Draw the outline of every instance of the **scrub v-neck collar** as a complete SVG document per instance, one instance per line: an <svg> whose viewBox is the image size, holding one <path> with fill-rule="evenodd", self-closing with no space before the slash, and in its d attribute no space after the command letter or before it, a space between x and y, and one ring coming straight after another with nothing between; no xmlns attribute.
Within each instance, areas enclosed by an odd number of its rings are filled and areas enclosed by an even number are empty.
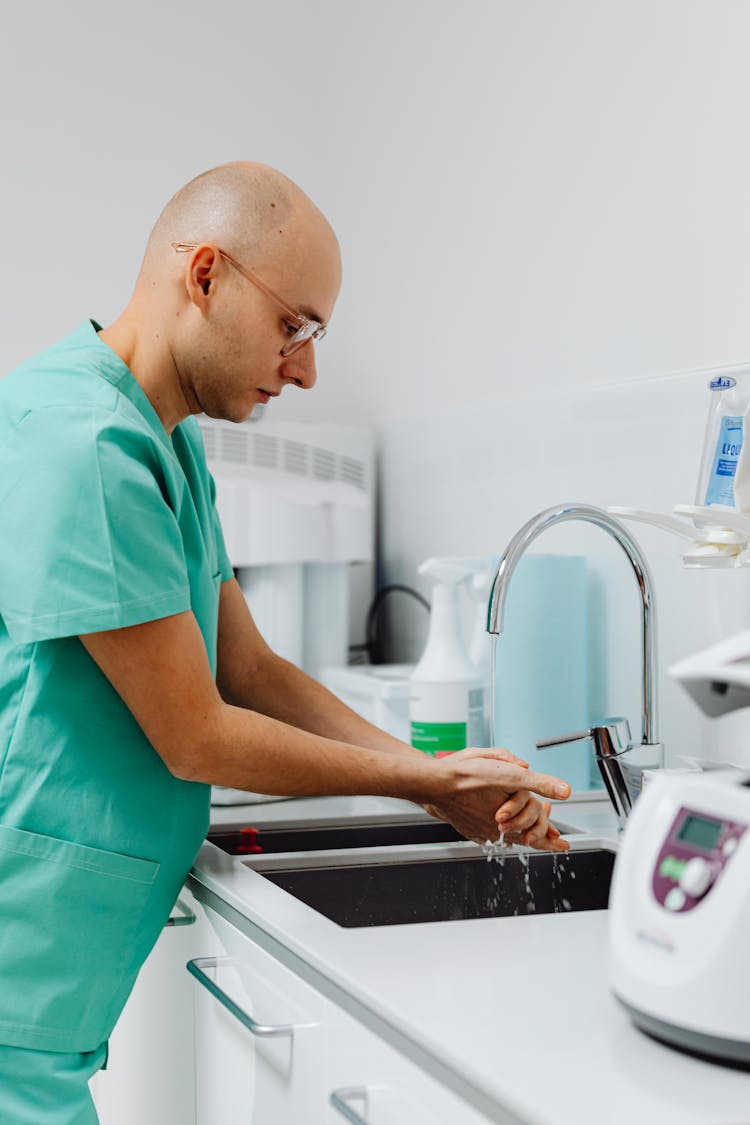
<svg viewBox="0 0 750 1125"><path fill-rule="evenodd" d="M88 329L91 344L97 349L97 369L102 376L132 403L141 414L167 449L174 455L174 448L171 436L166 430L159 416L145 392L127 365L108 344L103 341L99 335L103 327L91 318L84 326L84 332Z"/></svg>

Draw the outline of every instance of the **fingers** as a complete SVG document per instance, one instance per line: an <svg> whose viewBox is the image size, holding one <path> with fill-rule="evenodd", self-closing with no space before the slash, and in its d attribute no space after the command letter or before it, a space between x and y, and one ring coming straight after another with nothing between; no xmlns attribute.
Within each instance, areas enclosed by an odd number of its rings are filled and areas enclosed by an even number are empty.
<svg viewBox="0 0 750 1125"><path fill-rule="evenodd" d="M523 843L533 848L556 851L569 851L569 842L562 839L560 831L554 825L550 824L548 819L551 806L545 802L540 806L541 813L537 822L522 836Z"/></svg>
<svg viewBox="0 0 750 1125"><path fill-rule="evenodd" d="M538 823L526 831L501 830L491 819L487 822L480 814L468 815L466 810L436 806L430 806L429 811L435 816L452 824L465 838L481 844L488 840L496 841L502 831L505 845L520 844L544 851L567 852L570 846L568 841L562 839L559 830L547 821L549 806L530 797L529 804L535 805Z"/></svg>
<svg viewBox="0 0 750 1125"><path fill-rule="evenodd" d="M529 830L521 834L520 842L524 845L536 850L560 852L567 852L570 847L569 841L563 839L558 829L547 822L545 817L544 823L535 825Z"/></svg>
<svg viewBox="0 0 750 1125"><path fill-rule="evenodd" d="M559 837L555 838L548 838L540 843L531 846L540 850L553 851L551 852L563 853L569 851L570 847L570 842Z"/></svg>
<svg viewBox="0 0 750 1125"><path fill-rule="evenodd" d="M530 792L526 790L518 790L507 799L497 811L496 818L499 824L500 820L509 821L514 817L533 799Z"/></svg>
<svg viewBox="0 0 750 1125"><path fill-rule="evenodd" d="M480 757L502 761L521 766L521 767L528 770L528 762L518 757L511 752L504 748L480 747L470 747L456 753L464 757Z"/></svg>
<svg viewBox="0 0 750 1125"><path fill-rule="evenodd" d="M508 842L520 841L523 845L542 850L565 851L569 850L569 843L561 839L561 834L557 828L549 823L549 816L552 806L547 802L540 802L528 794L526 800L522 802L522 794L515 794L497 811L496 818L498 828Z"/></svg>
<svg viewBox="0 0 750 1125"><path fill-rule="evenodd" d="M502 749L486 748L470 748L453 753L450 757L456 765L469 759L483 764L483 775L487 777L487 771L494 767L498 774L498 783L510 794L520 789L535 792L542 796L558 800L567 799L571 791L570 786L567 782L553 776L536 772L509 752Z"/></svg>
<svg viewBox="0 0 750 1125"><path fill-rule="evenodd" d="M540 820L541 804L526 791L518 791L499 809L496 815L496 821L501 831L516 833L523 832L537 825ZM546 805L544 832L546 830L546 819L550 806Z"/></svg>
<svg viewBox="0 0 750 1125"><path fill-rule="evenodd" d="M570 795L571 789L569 783L553 776L539 773L530 769L521 777L520 786L544 797L551 798L558 800L567 799Z"/></svg>
<svg viewBox="0 0 750 1125"><path fill-rule="evenodd" d="M550 826L548 834L540 839L529 833L504 833L502 839L505 846L517 844L536 850L550 852L563 853L570 850L570 842L562 838L557 830Z"/></svg>
<svg viewBox="0 0 750 1125"><path fill-rule="evenodd" d="M548 802L541 802L527 793L525 802L523 802L518 812L505 815L503 811L510 805L517 802L521 794L516 794L506 802L496 814L496 820L500 831L523 834L523 843L532 844L545 838L550 827L549 822L549 815L551 807Z"/></svg>

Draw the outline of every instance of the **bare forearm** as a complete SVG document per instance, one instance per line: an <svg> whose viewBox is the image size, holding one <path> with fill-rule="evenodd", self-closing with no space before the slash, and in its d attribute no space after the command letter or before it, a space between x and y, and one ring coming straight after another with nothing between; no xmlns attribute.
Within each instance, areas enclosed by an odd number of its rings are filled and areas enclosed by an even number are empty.
<svg viewBox="0 0 750 1125"><path fill-rule="evenodd" d="M355 746L387 753L422 758L420 752L368 722L321 685L290 663L272 654L255 669L253 676L234 690L233 697L226 701L253 710L305 731Z"/></svg>
<svg viewBox="0 0 750 1125"><path fill-rule="evenodd" d="M262 642L249 617L233 643L230 632L222 647L222 698L209 666L204 640L193 614L188 611L141 624L82 636L81 643L111 683L168 769L177 777L273 794L296 795L368 794L397 797L428 805L468 837L483 839L498 830L495 818L511 795L522 789L557 798L568 796L570 786L527 769L507 752L496 750L464 750L437 761L421 755L377 733L308 680L279 661L265 662ZM267 703L279 713L311 726L312 734L235 703L246 676L256 687L255 709ZM228 610L241 594L234 580L225 583ZM529 823L528 801L505 810ZM338 734L326 739L316 728ZM544 829L544 817L537 815L534 823ZM371 739L371 747L357 745Z"/></svg>
<svg viewBox="0 0 750 1125"><path fill-rule="evenodd" d="M444 787L444 780L431 760L407 747L400 760L394 755L301 730L274 718L224 703L215 714L206 717L206 730L195 732L195 748L183 766L184 776L188 779L253 791L291 796L356 795L376 795L397 797L422 803L437 799ZM392 740L399 748L404 744Z"/></svg>

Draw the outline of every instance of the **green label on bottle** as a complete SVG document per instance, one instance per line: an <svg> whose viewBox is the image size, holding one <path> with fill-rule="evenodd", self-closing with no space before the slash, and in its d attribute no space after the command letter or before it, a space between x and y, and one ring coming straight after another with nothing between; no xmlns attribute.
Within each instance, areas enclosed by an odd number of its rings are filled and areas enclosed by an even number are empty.
<svg viewBox="0 0 750 1125"><path fill-rule="evenodd" d="M438 753L450 752L460 750L467 746L467 723L438 723L416 722L412 721L411 726L411 742L412 746L433 756Z"/></svg>

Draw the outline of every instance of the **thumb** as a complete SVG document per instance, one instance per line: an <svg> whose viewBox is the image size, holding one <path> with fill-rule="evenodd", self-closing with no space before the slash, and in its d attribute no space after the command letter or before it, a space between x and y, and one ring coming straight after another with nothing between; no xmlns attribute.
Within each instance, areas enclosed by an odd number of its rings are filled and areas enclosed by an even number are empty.
<svg viewBox="0 0 750 1125"><path fill-rule="evenodd" d="M529 769L519 786L545 797L559 800L566 799L570 796L571 788L569 783L553 776L540 773Z"/></svg>

